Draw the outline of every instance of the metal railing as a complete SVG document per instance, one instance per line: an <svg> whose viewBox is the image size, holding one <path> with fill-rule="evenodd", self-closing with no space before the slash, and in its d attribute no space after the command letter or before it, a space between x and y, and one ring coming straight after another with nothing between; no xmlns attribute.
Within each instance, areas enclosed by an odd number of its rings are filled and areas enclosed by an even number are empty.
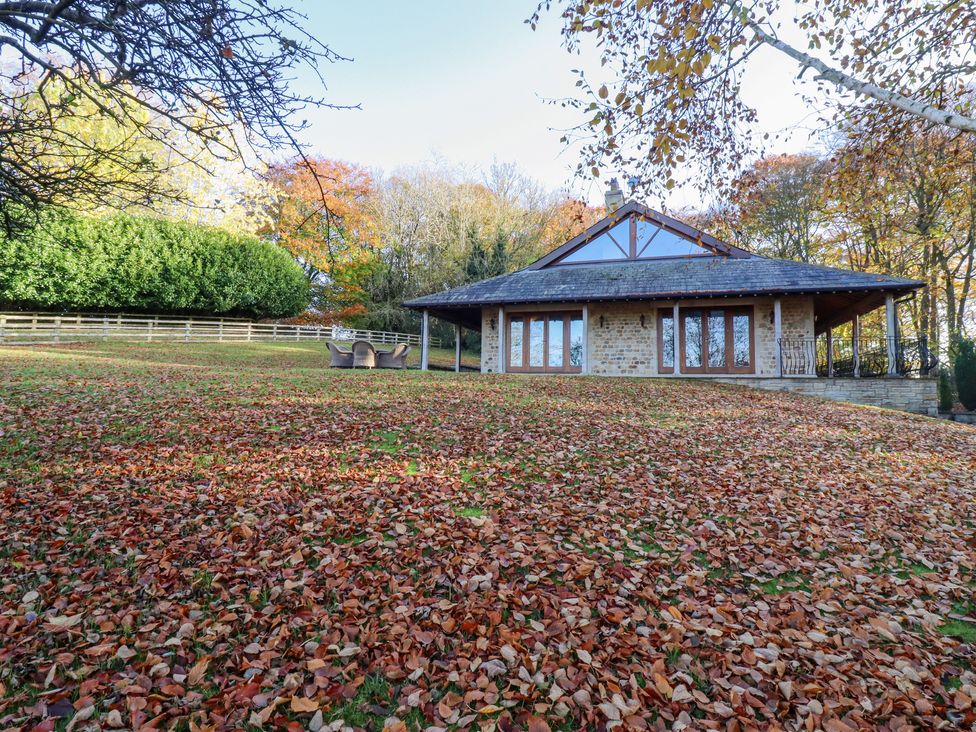
<svg viewBox="0 0 976 732"><path fill-rule="evenodd" d="M185 318L145 315L103 314L0 313L0 344L46 344L105 339L147 341L217 342L288 341L298 342L331 340L338 341L364 340L381 344L404 343L413 346L420 346L420 335L395 332L352 329L337 325L328 326L261 323L239 319L209 318ZM440 338L431 338L431 347L440 347Z"/></svg>
<svg viewBox="0 0 976 732"><path fill-rule="evenodd" d="M877 377L895 374L900 376L919 375L923 376L932 373L938 364L937 356L928 349L926 339L896 338L859 338L856 350L853 339L832 338L830 354L827 340L824 336L819 338L781 338L778 344L783 375L809 375L841 377ZM893 369L889 369L891 353L894 357Z"/></svg>

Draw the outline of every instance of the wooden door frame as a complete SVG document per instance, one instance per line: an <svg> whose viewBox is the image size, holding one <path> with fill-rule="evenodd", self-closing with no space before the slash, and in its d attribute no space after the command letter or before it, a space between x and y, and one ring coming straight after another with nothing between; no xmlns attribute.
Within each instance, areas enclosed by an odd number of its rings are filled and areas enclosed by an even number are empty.
<svg viewBox="0 0 976 732"><path fill-rule="evenodd" d="M754 305L740 306L711 305L709 306L680 309L680 324L679 337L681 374L700 375L755 374L756 362L755 335L755 309ZM724 313L723 329L725 340L725 365L721 367L710 367L709 362L709 311L720 310ZM749 316L749 335L750 367L734 367L734 342L732 324L734 314L745 314ZM702 342L701 367L692 367L687 365L686 354L686 335L685 320L689 314L701 316ZM672 369L663 373L674 373Z"/></svg>
<svg viewBox="0 0 976 732"><path fill-rule="evenodd" d="M582 366L570 366L570 353L571 323L574 317L583 321L583 311L574 309L546 310L511 310L505 312L505 333L510 336L510 326L512 318L519 318L523 324L522 351L522 365L511 365L511 345L506 349L505 358L507 370L513 373L552 374L576 374L582 372ZM563 323L562 367L548 367L550 319L555 317L561 318ZM531 339L529 325L533 319L541 320L543 324L543 355L541 368L530 366ZM585 332L586 324L584 320L583 325Z"/></svg>

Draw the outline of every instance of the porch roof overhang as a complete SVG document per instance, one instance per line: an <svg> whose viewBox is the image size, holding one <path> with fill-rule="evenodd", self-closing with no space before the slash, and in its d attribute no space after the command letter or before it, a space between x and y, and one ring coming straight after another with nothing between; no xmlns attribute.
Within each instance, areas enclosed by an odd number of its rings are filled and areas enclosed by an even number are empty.
<svg viewBox="0 0 976 732"><path fill-rule="evenodd" d="M813 295L818 332L881 306L887 295L904 296L924 286L920 281L762 257L693 256L595 264L550 266L542 269L526 269L408 301L403 306L417 310L427 310L436 317L480 331L481 308L492 306L634 301L665 301L801 295Z"/></svg>

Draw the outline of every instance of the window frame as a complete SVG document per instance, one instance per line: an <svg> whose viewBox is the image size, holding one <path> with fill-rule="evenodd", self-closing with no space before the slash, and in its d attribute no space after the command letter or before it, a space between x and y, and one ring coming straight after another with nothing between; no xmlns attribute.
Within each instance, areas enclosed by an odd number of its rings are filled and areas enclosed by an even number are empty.
<svg viewBox="0 0 976 732"><path fill-rule="evenodd" d="M582 366L570 366L571 324L574 317L583 320L583 309L567 309L569 310L521 311L505 312L505 333L509 335L513 319L521 320L523 325L522 346L522 364L512 364L511 343L505 345L505 364L507 372L537 374L577 374L582 372ZM563 322L563 365L559 367L549 367L549 354L550 318L562 318ZM534 319L543 321L542 367L530 367L530 322Z"/></svg>
<svg viewBox="0 0 976 732"><path fill-rule="evenodd" d="M672 355L672 366L665 366L663 361L664 349L664 321L667 319L674 321L674 312L673 308L661 308L658 310L657 329L657 357L658 374L674 374L674 365L678 358L678 348ZM676 331L672 330L672 337Z"/></svg>
<svg viewBox="0 0 976 732"><path fill-rule="evenodd" d="M630 213L626 219L621 219L577 245L546 266L565 266L651 260L656 259L679 259L711 257L721 254L702 242L693 239L670 227L636 213ZM703 250L699 253L672 254L657 256L644 254L651 248L653 242L661 232L668 233L687 242L694 247ZM608 236L623 256L611 259L594 259L565 261L602 236ZM644 221L658 229L638 251L637 232L639 221ZM628 239L626 246L610 233L624 222L629 220Z"/></svg>
<svg viewBox="0 0 976 732"><path fill-rule="evenodd" d="M679 358L680 372L687 375L710 374L722 375L733 374L754 374L756 370L755 321L755 306L739 306L713 305L688 308L679 308L679 347L674 357ZM722 309L724 316L723 330L725 349L725 364L720 367L709 366L709 312ZM687 365L686 354L687 350L686 319L688 315L696 315L701 318L702 338L702 352L701 367L691 367ZM748 336L750 360L749 367L735 366L735 356L733 322L734 315L747 315L749 319L749 331ZM674 367L663 367L663 328L659 324L658 348L658 373L674 374ZM659 314L659 323L670 313L673 318L673 309L660 309Z"/></svg>

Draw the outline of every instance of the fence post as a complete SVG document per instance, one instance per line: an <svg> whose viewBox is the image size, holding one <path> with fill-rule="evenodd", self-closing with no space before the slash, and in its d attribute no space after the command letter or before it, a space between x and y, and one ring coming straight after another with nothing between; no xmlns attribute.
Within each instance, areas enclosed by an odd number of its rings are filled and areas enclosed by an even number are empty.
<svg viewBox="0 0 976 732"><path fill-rule="evenodd" d="M61 317L56 315L55 320L55 330L54 343L60 343L61 321Z"/></svg>
<svg viewBox="0 0 976 732"><path fill-rule="evenodd" d="M187 320L184 324L184 342L188 343L190 341L191 327L191 321Z"/></svg>
<svg viewBox="0 0 976 732"><path fill-rule="evenodd" d="M103 316L102 323L102 332L103 338L107 338L109 333L108 320L108 316Z"/></svg>
<svg viewBox="0 0 976 732"><path fill-rule="evenodd" d="M221 319L218 323L218 341L221 342L223 341L223 319Z"/></svg>
<svg viewBox="0 0 976 732"><path fill-rule="evenodd" d="M153 320L149 320L147 324L148 327L147 332L147 343L152 341L153 330L154 324Z"/></svg>
<svg viewBox="0 0 976 732"><path fill-rule="evenodd" d="M3 343L5 340L6 314L0 314L0 343Z"/></svg>
<svg viewBox="0 0 976 732"><path fill-rule="evenodd" d="M248 322L247 327L247 342L250 342L252 339L252 323Z"/></svg>
<svg viewBox="0 0 976 732"><path fill-rule="evenodd" d="M277 341L277 338L278 324L274 322L273 327L272 336L272 340L273 342Z"/></svg>

